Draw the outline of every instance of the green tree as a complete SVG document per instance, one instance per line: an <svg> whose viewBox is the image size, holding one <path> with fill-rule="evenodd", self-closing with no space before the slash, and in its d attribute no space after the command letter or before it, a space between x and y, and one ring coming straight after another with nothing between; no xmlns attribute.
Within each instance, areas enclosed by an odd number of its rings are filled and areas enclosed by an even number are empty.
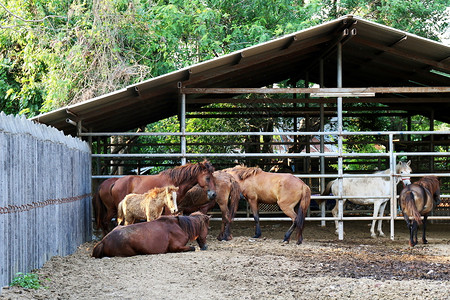
<svg viewBox="0 0 450 300"><path fill-rule="evenodd" d="M30 116L107 93L146 79L164 74L195 63L219 56L348 14L358 15L383 24L435 39L449 25L445 18L447 0L385 0L323 0L298 1L284 0L161 0L157 1L123 0L5 0L0 2L0 106L5 112Z"/></svg>

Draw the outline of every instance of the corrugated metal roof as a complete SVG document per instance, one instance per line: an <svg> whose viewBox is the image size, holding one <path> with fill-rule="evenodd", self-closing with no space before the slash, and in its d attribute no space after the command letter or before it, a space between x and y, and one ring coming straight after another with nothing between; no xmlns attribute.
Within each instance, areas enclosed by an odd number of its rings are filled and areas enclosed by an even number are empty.
<svg viewBox="0 0 450 300"><path fill-rule="evenodd" d="M216 88L243 87L248 88L265 86L287 79L301 80L308 76L309 82L320 82L319 61L322 57L324 64L324 86L329 87L336 87L336 43L341 41L343 45L343 87L383 87L450 86L450 78L429 71L436 70L450 74L450 47L440 43L353 16L346 16L339 19L266 42L132 85L120 90L32 118L33 120L53 126L69 134L76 134L76 127L66 122L67 117L76 121L81 120L83 127L96 132L123 132L178 114L179 92L179 82L183 87ZM440 94L440 103L434 101L427 104L427 108L436 108L434 114L436 119L450 123L450 98L448 94ZM422 110L423 104L405 105L406 110ZM435 99L437 94L419 95L426 98Z"/></svg>

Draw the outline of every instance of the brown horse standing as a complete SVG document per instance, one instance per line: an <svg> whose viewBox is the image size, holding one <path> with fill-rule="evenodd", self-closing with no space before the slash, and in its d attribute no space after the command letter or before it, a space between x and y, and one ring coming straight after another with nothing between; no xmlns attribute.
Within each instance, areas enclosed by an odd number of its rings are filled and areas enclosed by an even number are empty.
<svg viewBox="0 0 450 300"><path fill-rule="evenodd" d="M196 164L188 164L163 171L156 175L131 175L118 178L112 178L104 181L99 187L97 192L92 199L95 210L95 216L97 228L102 230L105 235L110 229L111 219L117 216L117 207L119 203L127 194L134 193L142 194L155 187L163 187L171 185L179 187L177 194L177 199L178 203L182 203L185 193L196 184L207 190L208 198L213 199L216 195L213 177L214 168L211 163L205 160Z"/></svg>
<svg viewBox="0 0 450 300"><path fill-rule="evenodd" d="M190 241L197 240L199 246L201 250L207 250L206 240L209 223L209 216L205 215L200 212L196 212L188 216L162 216L158 219L148 222L139 223L126 226L119 226L105 236L100 242L96 244L93 250L92 256L96 258L118 256L126 257L135 255L156 254L174 252L195 251L195 247L185 246Z"/></svg>
<svg viewBox="0 0 450 300"><path fill-rule="evenodd" d="M426 234L426 223L429 212L440 203L440 190L439 181L436 176L426 176L414 183L405 187L401 192L400 197L400 204L404 218L410 231L410 238L409 243L410 247L414 247L417 243L417 233L419 225L423 223L423 232L422 239L423 243L427 245ZM421 218L422 214L424 218L423 222ZM412 222L410 219L412 217Z"/></svg>
<svg viewBox="0 0 450 300"><path fill-rule="evenodd" d="M233 176L228 173L221 171L216 171L213 173L214 177L216 190L216 196L215 200L209 200L206 193L201 187L197 185L190 189L185 196L183 203L178 207L179 211L188 214L198 210L205 214L214 207L216 203L219 205L222 215L222 224L221 231L217 238L219 240L225 240L227 241L232 239L231 230L231 224L238 208L241 193L239 185L233 177Z"/></svg>
<svg viewBox="0 0 450 300"><path fill-rule="evenodd" d="M286 233L283 241L288 242L293 231L297 228L297 244L301 244L303 239L302 235L306 213L310 204L311 194L310 188L301 180L291 174L285 173L273 173L265 172L256 167L251 167L236 166L236 167L223 170L233 175L240 185L243 195L248 201L253 214L256 225L255 234L254 238L259 238L261 234L259 219L258 203L277 204L284 213L293 220L293 224Z"/></svg>

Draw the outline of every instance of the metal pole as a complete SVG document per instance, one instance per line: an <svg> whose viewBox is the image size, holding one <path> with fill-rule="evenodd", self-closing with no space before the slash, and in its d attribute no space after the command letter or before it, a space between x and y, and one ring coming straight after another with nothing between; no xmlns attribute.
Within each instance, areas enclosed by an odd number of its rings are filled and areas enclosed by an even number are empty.
<svg viewBox="0 0 450 300"><path fill-rule="evenodd" d="M324 133L324 103L320 103L320 131ZM323 59L320 59L320 66L319 64L320 72L320 87L323 88L324 86L324 63ZM320 159L320 172L321 174L325 174L325 158L321 156ZM321 216L325 218L326 202L327 201L323 201L320 206L321 212ZM324 153L324 138L325 138L322 134L320 137L320 153ZM325 178L320 178L320 190L321 192L325 190ZM323 220L321 222L321 226L324 227L326 226L326 222L327 221Z"/></svg>
<svg viewBox="0 0 450 300"><path fill-rule="evenodd" d="M181 95L180 112L180 121L181 141L181 156L182 154L181 160L181 164L184 165L187 163L186 158L186 130L186 94L182 93Z"/></svg>
<svg viewBox="0 0 450 300"><path fill-rule="evenodd" d="M389 134L389 143L390 165L390 171L391 193L390 217L391 215L390 222L390 236L391 240L394 240L394 231L395 219L397 215L397 208L396 185L396 180L394 176L396 165L396 156L394 155L394 151L393 134Z"/></svg>
<svg viewBox="0 0 450 300"><path fill-rule="evenodd" d="M338 176L339 196L342 197L343 195L343 155L342 157L343 149L343 138L342 134L343 130L343 122L342 118L343 104L342 97L337 97L337 106L338 128ZM337 87L342 89L342 44L338 42L337 47ZM338 236L339 240L343 240L344 236L344 231L342 217L343 219L343 200L341 197L338 201Z"/></svg>

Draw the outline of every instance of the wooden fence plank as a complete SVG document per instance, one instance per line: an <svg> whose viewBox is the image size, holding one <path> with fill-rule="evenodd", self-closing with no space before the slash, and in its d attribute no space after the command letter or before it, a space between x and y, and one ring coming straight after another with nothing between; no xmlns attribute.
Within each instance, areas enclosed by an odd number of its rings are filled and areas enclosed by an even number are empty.
<svg viewBox="0 0 450 300"><path fill-rule="evenodd" d="M54 255L67 255L73 253L80 244L91 239L92 234L91 217L91 165L90 150L88 144L76 138L70 137L55 129L20 118L0 113L0 239L0 287L8 285L17 272L25 273L40 267Z"/></svg>

